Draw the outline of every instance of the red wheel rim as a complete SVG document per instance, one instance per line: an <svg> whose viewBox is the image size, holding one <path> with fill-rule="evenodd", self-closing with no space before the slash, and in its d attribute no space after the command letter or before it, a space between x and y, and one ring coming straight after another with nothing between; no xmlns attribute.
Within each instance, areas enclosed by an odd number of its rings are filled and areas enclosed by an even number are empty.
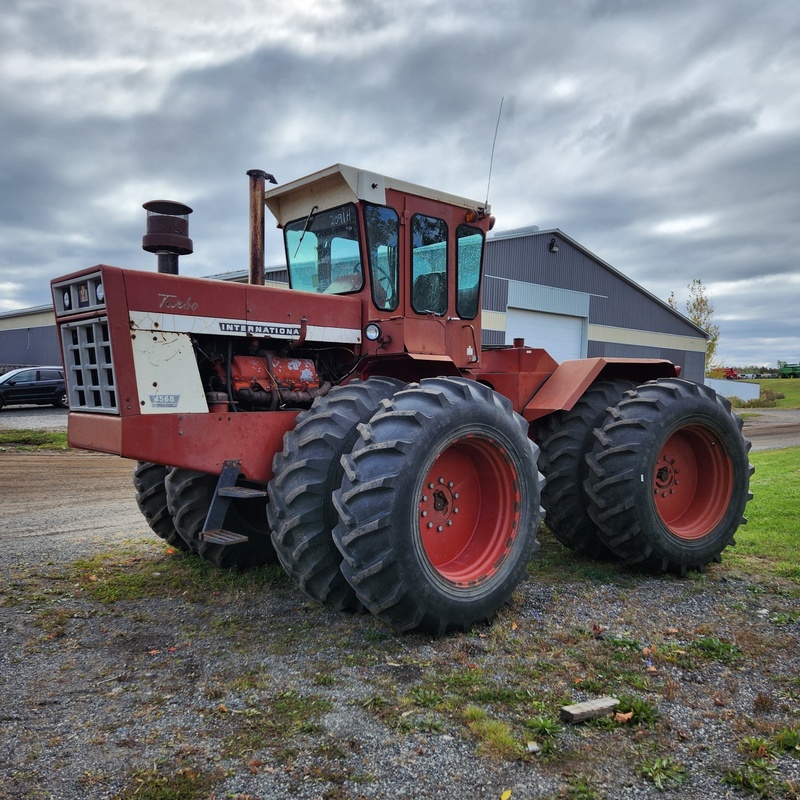
<svg viewBox="0 0 800 800"><path fill-rule="evenodd" d="M733 464L718 437L704 427L688 426L673 433L662 447L655 466L653 484L656 509L662 521L675 536L685 540L695 540L706 536L719 524L729 505L733 489Z"/></svg>
<svg viewBox="0 0 800 800"><path fill-rule="evenodd" d="M493 439L468 436L454 442L438 455L424 481L419 498L418 519L422 546L431 565L440 577L458 586L467 586L483 583L497 573L512 547L519 528L521 513L520 483L517 471L504 450Z"/></svg>

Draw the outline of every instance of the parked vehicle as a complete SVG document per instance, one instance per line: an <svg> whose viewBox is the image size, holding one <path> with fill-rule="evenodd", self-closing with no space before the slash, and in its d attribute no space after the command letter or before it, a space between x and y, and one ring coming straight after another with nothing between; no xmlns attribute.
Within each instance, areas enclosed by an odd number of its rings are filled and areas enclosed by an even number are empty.
<svg viewBox="0 0 800 800"><path fill-rule="evenodd" d="M339 609L367 609L398 630L459 631L491 618L525 577L545 508L548 526L565 545L581 553L616 556L640 570L683 573L719 559L741 522L749 494L748 445L728 401L706 386L680 379L672 362L655 359L591 358L557 363L545 350L518 339L504 346L481 346L481 298L484 239L494 220L485 204L343 165L337 165L265 192L266 172L250 171L250 283L246 285L178 276L178 256L192 252L186 205L164 201L147 202L148 226L142 247L158 255L159 274L101 265L55 279L52 288L70 395L69 441L73 445L139 460L134 479L138 504L153 530L167 541L217 564L244 568L276 559L308 596ZM264 286L264 205L282 228L291 289Z"/></svg>
<svg viewBox="0 0 800 800"><path fill-rule="evenodd" d="M64 372L62 366L40 366L14 369L0 376L0 409L8 405L36 404L40 405L51 404L58 408L68 408L68 399L65 387Z"/></svg>

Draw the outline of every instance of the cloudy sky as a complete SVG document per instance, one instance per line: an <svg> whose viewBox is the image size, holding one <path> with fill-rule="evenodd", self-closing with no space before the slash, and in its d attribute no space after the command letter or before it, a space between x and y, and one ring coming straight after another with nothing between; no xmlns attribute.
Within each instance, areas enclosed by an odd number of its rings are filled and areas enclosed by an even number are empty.
<svg viewBox="0 0 800 800"><path fill-rule="evenodd" d="M263 168L283 183L338 161L481 200L486 195L491 149L501 98L505 97L494 156L490 200L500 230L531 225L559 228L662 299L674 291L682 306L688 283L698 277L708 286L721 332L719 352L726 364L800 362L800 4L795 0L514 0L480 3L475 0L225 0L5 0L0 25L0 312L48 303L50 278L99 263L155 270L155 258L140 249L147 199L174 198L195 208L190 223L196 253L181 260L182 274L207 275L247 267L247 168ZM280 239L269 230L267 263L281 263Z"/></svg>

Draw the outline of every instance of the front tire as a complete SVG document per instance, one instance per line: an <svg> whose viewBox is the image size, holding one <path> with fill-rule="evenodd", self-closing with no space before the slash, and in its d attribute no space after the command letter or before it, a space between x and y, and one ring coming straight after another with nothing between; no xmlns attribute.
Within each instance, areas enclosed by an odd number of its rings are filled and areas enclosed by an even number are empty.
<svg viewBox="0 0 800 800"><path fill-rule="evenodd" d="M190 545L180 536L175 527L168 507L165 481L168 468L160 464L138 461L133 473L133 480L136 493L135 498L139 508L152 531L171 546L183 552L192 552Z"/></svg>
<svg viewBox="0 0 800 800"><path fill-rule="evenodd" d="M754 468L748 462L749 443L742 435L742 420L732 412L729 402L704 385L671 378L643 384L610 410L594 434L596 441L588 461L590 473L585 486L591 501L589 512L607 546L628 564L653 573L671 571L681 574L719 560L721 552L731 543L738 526L746 522L743 512L750 498L749 480Z"/></svg>
<svg viewBox="0 0 800 800"><path fill-rule="evenodd" d="M526 420L514 413L509 401L481 384L467 379L433 378L414 384L394 395L360 430L360 438L350 455L343 457L344 478L333 498L341 520L334 531L334 541L343 555L342 572L368 610L398 630L423 629L439 635L451 630L468 630L473 624L490 621L525 575L527 562L538 545L535 536L541 517L540 496L542 479L536 467L538 448L528 438Z"/></svg>
<svg viewBox="0 0 800 800"><path fill-rule="evenodd" d="M176 530L186 543L206 561L222 568L248 569L277 561L270 539L264 500L254 500L232 501L224 522L225 529L248 536L248 541L243 543L222 545L199 540L217 484L218 476L180 468L169 468L165 482L168 504Z"/></svg>
<svg viewBox="0 0 800 800"><path fill-rule="evenodd" d="M405 385L399 380L376 377L333 388L328 394L315 400L311 408L298 415L296 427L285 434L283 451L276 454L273 464L274 477L268 487L270 501L267 510L273 545L282 566L298 587L313 599L339 610L363 610L354 591L341 574L340 568L342 557L333 542L332 531L338 519L331 495L341 484L343 471L340 462L341 456L350 452L358 436L357 425L370 419L383 399L387 399Z"/></svg>
<svg viewBox="0 0 800 800"><path fill-rule="evenodd" d="M56 399L53 401L53 405L57 408L66 409L68 408L68 396L65 390L57 395Z"/></svg>

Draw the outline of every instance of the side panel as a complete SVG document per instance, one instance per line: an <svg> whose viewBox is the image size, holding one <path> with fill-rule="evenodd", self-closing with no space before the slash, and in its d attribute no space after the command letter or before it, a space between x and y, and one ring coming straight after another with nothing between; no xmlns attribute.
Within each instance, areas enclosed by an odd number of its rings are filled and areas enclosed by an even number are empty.
<svg viewBox="0 0 800 800"><path fill-rule="evenodd" d="M140 331L131 337L132 341L133 359L141 410L141 414L152 414L170 410L176 413L207 412L208 408L191 341L189 335L160 331Z"/></svg>

